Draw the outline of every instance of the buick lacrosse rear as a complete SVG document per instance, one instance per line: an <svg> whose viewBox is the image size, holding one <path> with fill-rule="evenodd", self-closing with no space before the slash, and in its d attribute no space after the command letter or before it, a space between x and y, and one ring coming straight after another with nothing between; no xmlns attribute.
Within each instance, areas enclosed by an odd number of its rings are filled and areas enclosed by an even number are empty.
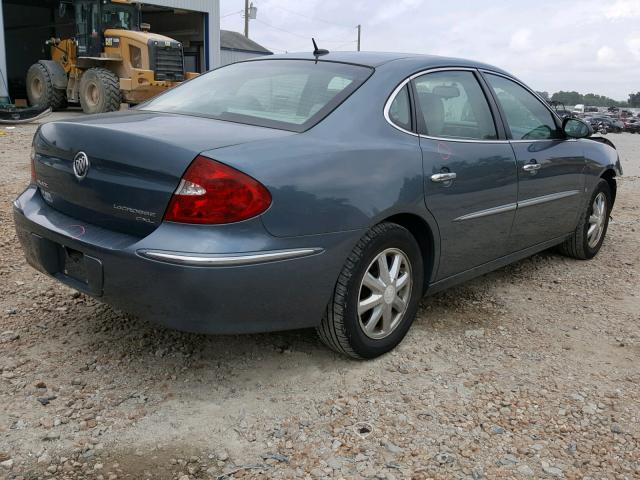
<svg viewBox="0 0 640 480"><path fill-rule="evenodd" d="M14 218L20 241L30 265L66 284L125 311L179 330L210 333L240 333L316 327L325 344L352 357L371 358L386 352L402 340L414 319L420 297L555 245L571 256L590 259L601 248L615 196L615 177L621 173L616 150L606 141L590 138L589 127L574 119L561 122L533 92L502 70L468 61L427 56L363 53L321 55L287 55L229 65L196 78L129 111L43 124L33 139L31 185L14 201Z"/></svg>

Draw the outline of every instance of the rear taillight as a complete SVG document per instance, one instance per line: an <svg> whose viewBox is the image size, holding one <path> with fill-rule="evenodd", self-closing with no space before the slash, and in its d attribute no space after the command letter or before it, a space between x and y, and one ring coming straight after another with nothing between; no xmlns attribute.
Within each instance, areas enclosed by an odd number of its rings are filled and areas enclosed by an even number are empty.
<svg viewBox="0 0 640 480"><path fill-rule="evenodd" d="M35 159L36 155L35 146L32 145L30 155L31 175L31 183L36 183Z"/></svg>
<svg viewBox="0 0 640 480"><path fill-rule="evenodd" d="M198 156L187 169L171 199L164 218L166 221L201 224L222 224L236 222L248 219L264 212L271 205L271 195L265 187L253 178L235 169L203 156Z"/></svg>

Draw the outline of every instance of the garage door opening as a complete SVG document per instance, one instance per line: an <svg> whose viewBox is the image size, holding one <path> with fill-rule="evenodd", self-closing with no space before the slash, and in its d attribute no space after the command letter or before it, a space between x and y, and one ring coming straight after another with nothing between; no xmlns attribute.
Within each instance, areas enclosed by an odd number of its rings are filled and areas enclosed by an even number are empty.
<svg viewBox="0 0 640 480"><path fill-rule="evenodd" d="M39 60L50 58L49 49L45 42L50 38L69 38L75 35L74 12L71 6L58 0L2 0L7 68L7 76L6 81L11 99L26 99L26 73L30 66Z"/></svg>
<svg viewBox="0 0 640 480"><path fill-rule="evenodd" d="M151 32L161 34L172 38L182 43L184 51L185 71L202 73L206 71L205 32L205 14L203 13L171 8L148 5L142 5L142 22L150 24Z"/></svg>

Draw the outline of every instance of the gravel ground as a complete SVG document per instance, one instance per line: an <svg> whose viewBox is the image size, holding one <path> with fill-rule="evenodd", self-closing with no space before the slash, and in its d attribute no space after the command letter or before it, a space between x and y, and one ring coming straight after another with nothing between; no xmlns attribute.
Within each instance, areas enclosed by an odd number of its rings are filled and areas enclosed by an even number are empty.
<svg viewBox="0 0 640 480"><path fill-rule="evenodd" d="M0 463L0 478L110 479L321 478L439 479L460 478L560 478L623 479L640 478L640 261L640 135L608 135L618 146L625 170L607 238L599 257L586 263L545 252L423 301L418 318L403 344L394 352L372 362L350 361L323 348L312 331L229 337L192 335L171 331L134 319L43 276L26 265L14 232L10 205L29 179L28 153L34 125L0 130Z"/></svg>

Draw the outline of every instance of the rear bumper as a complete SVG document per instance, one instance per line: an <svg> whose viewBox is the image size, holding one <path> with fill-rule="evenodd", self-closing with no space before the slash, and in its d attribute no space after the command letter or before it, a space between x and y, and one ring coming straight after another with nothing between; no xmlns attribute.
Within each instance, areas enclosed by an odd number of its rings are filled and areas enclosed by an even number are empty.
<svg viewBox="0 0 640 480"><path fill-rule="evenodd" d="M284 239L270 236L257 219L226 228L163 224L151 234L142 239L84 223L60 213L47 205L35 187L30 187L15 201L13 210L16 229L28 262L35 268L76 289L84 292L128 313L179 330L208 333L250 333L310 327L318 324L330 298L340 269L359 236L359 231ZM81 259L81 275L69 267L71 255Z"/></svg>

